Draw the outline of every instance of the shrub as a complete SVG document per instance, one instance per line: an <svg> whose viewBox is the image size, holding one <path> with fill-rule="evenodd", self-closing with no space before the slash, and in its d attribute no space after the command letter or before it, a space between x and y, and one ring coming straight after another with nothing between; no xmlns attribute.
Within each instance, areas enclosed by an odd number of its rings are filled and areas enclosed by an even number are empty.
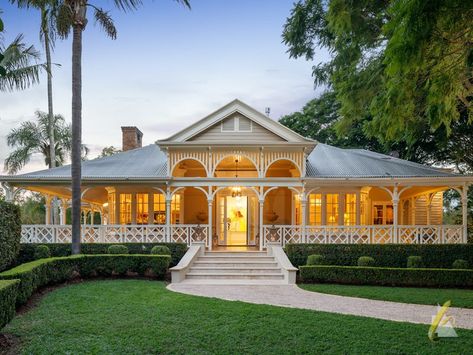
<svg viewBox="0 0 473 355"><path fill-rule="evenodd" d="M421 256L409 256L407 259L407 268L420 268L424 267L423 261Z"/></svg>
<svg viewBox="0 0 473 355"><path fill-rule="evenodd" d="M417 268L396 268L374 267L340 266L300 266L300 275L303 282L310 283L337 283L346 284L373 285L423 287L465 288L473 288L473 270L435 269Z"/></svg>
<svg viewBox="0 0 473 355"><path fill-rule="evenodd" d="M161 255L77 255L66 257L55 257L47 259L42 259L27 263L6 271L0 273L0 279L20 279L17 300L17 305L24 304L33 293L40 287L50 284L55 284L69 280L76 276L86 277L103 276L110 276L116 274L123 275L129 272L144 275L150 271L155 278L163 278L169 266L170 257Z"/></svg>
<svg viewBox="0 0 473 355"><path fill-rule="evenodd" d="M149 254L153 246L160 245L165 245L170 249L172 258L170 266L176 266L187 250L187 245L184 243L123 243L119 245L126 245L130 254ZM95 254L107 254L110 243L85 243L81 245L81 252L88 255ZM20 253L17 259L16 265L28 262L33 261L34 251L36 244L30 244L22 243L20 249ZM48 246L50 249L52 257L71 256L71 243L49 243Z"/></svg>
<svg viewBox="0 0 473 355"><path fill-rule="evenodd" d="M362 256L358 258L357 265L360 266L374 266L375 264L375 259L371 257L367 256Z"/></svg>
<svg viewBox="0 0 473 355"><path fill-rule="evenodd" d="M36 260L40 259L47 258L51 257L51 255L49 247L45 245L37 245L35 248L34 255L34 259Z"/></svg>
<svg viewBox="0 0 473 355"><path fill-rule="evenodd" d="M325 260L323 256L324 255L317 254L312 254L307 257L307 265L323 265L325 264Z"/></svg>
<svg viewBox="0 0 473 355"><path fill-rule="evenodd" d="M15 306L18 289L21 280L0 280L0 330L14 317L15 313Z"/></svg>
<svg viewBox="0 0 473 355"><path fill-rule="evenodd" d="M128 248L124 245L112 245L108 247L108 254L128 254Z"/></svg>
<svg viewBox="0 0 473 355"><path fill-rule="evenodd" d="M305 265L308 255L315 254L325 255L324 256L327 265L338 265L353 266L357 265L357 261L360 256L370 256L374 258L377 266L402 268L406 266L406 261L409 255L416 255L421 256L426 267L435 268L451 268L453 262L457 259L463 259L469 262L469 266L473 265L473 244L362 244L287 244L285 248L288 257L294 266L298 266Z"/></svg>
<svg viewBox="0 0 473 355"><path fill-rule="evenodd" d="M21 220L19 207L11 203L3 201L0 201L0 271L5 269L15 262L20 249L21 227Z"/></svg>
<svg viewBox="0 0 473 355"><path fill-rule="evenodd" d="M154 246L151 250L151 252L149 253L156 255L171 255L171 253L170 249L166 246Z"/></svg>
<svg viewBox="0 0 473 355"><path fill-rule="evenodd" d="M462 259L458 259L453 262L452 267L454 269L468 269L469 267L469 265L467 261Z"/></svg>

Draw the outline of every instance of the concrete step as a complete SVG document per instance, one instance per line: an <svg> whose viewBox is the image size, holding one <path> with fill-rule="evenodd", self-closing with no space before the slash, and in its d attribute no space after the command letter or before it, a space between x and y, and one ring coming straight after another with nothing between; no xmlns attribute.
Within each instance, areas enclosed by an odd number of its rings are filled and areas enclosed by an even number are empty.
<svg viewBox="0 0 473 355"><path fill-rule="evenodd" d="M182 281L183 284L200 285L256 285L260 286L265 285L287 285L287 282L285 280L259 279L186 279Z"/></svg>
<svg viewBox="0 0 473 355"><path fill-rule="evenodd" d="M198 273L190 272L186 274L186 279L194 280L201 279L236 279L243 280L247 279L254 280L258 279L265 280L283 280L285 275L281 274L256 273L246 273L242 272L234 273L222 273L218 274L212 273Z"/></svg>
<svg viewBox="0 0 473 355"><path fill-rule="evenodd" d="M260 261L238 262L230 260L225 260L214 262L202 261L196 260L191 266L206 267L218 268L231 267L237 267L235 268L244 267L248 268L257 267L276 267L278 266L277 262L273 261L272 262L268 261Z"/></svg>
<svg viewBox="0 0 473 355"><path fill-rule="evenodd" d="M252 257L257 256L267 256L269 255L265 252L255 251L207 251L203 254L206 256L226 256L230 257L239 256L248 256Z"/></svg>
<svg viewBox="0 0 473 355"><path fill-rule="evenodd" d="M212 267L208 267L192 266L189 271L190 273L201 274L206 274L206 273L210 274L233 273L237 273L258 274L262 273L271 274L281 274L281 269L277 267L218 267L220 268Z"/></svg>
<svg viewBox="0 0 473 355"><path fill-rule="evenodd" d="M247 256L223 256L213 255L209 256L205 255L203 256L199 256L197 260L197 261L214 262L226 261L241 262L253 262L255 261L270 262L274 261L274 257L270 256L253 256L255 257Z"/></svg>

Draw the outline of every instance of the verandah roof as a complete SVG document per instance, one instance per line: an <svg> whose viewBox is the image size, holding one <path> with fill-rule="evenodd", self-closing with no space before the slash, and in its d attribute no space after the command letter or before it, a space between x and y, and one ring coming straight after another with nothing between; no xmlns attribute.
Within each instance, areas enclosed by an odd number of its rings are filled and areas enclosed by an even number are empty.
<svg viewBox="0 0 473 355"><path fill-rule="evenodd" d="M306 178L388 178L397 177L401 178L434 177L460 177L461 175L381 154L361 149L344 149L324 144L318 143L307 159L307 169ZM95 180L160 179L167 179L167 167L166 156L157 145L153 144L144 147L116 154L112 156L86 161L82 163L82 176L84 180ZM66 166L13 176L0 176L0 181L53 181L70 179L70 164Z"/></svg>

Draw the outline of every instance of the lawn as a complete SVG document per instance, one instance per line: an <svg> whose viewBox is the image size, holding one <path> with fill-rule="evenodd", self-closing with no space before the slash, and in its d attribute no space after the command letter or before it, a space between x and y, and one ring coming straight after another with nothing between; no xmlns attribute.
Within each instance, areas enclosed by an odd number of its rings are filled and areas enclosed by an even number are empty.
<svg viewBox="0 0 473 355"><path fill-rule="evenodd" d="M398 287L372 286L345 285L333 284L299 284L300 288L310 291L339 295L389 301L397 302L421 304L434 305L441 304L450 299L453 307L473 308L473 290L453 289L408 288Z"/></svg>
<svg viewBox="0 0 473 355"><path fill-rule="evenodd" d="M427 337L428 326L393 322L360 317L219 300L178 294L168 291L162 282L139 280L111 280L107 281L91 281L60 288L45 296L36 308L16 317L3 331L19 337L20 345L19 351L25 354L62 354L69 353L126 354L158 353L175 354L206 353L246 353L269 354L292 353L387 353L392 354L421 353L425 354L470 353L473 342L473 331L458 330L459 337L430 342Z"/></svg>

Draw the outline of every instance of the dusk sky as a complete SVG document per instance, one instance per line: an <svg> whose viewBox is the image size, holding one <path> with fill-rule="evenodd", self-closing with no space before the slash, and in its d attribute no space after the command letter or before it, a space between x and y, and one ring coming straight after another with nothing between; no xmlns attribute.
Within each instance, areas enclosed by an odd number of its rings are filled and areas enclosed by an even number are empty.
<svg viewBox="0 0 473 355"><path fill-rule="evenodd" d="M83 37L83 141L90 149L89 158L95 158L104 146L121 147L121 125L137 125L144 133L144 144L150 144L159 139L165 138L217 109L236 97L263 112L266 106L271 108L271 118L278 119L283 115L301 109L306 102L317 95L320 90L315 91L311 74L313 62L290 59L281 38L282 28L293 5L293 0L247 0L231 1L209 0L190 0L193 9L189 10L170 0L145 1L145 5L136 12L124 13L113 8L113 1L90 1L110 11L118 30L118 40L111 41L101 29L90 20ZM41 84L21 92L0 92L0 173L9 150L6 144L6 134L23 121L33 119L35 110L47 111L46 77L44 73ZM68 122L71 118L71 40L57 40L52 60L61 66L55 68L53 81L55 113L63 114ZM7 44L19 33L23 33L27 42L42 50L39 40L39 12L33 9L20 10L3 0L1 6L6 31L4 39ZM24 172L45 168L43 160L38 155L25 167ZM317 61L326 59L320 56Z"/></svg>

